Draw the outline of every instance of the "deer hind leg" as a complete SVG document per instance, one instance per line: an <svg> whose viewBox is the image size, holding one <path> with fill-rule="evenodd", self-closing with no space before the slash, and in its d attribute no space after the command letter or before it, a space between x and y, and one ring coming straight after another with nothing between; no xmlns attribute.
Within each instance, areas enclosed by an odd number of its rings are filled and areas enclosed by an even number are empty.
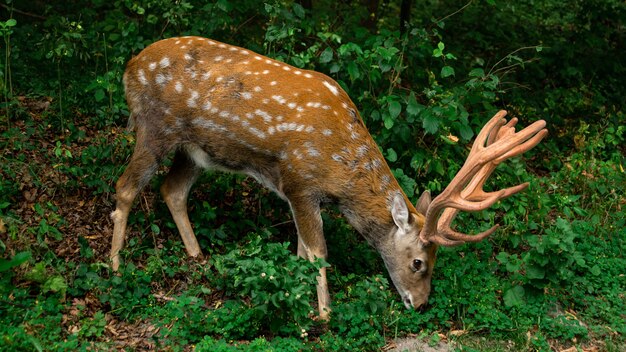
<svg viewBox="0 0 626 352"><path fill-rule="evenodd" d="M157 170L161 157L168 151L157 145L149 145L144 137L145 133L137 131L137 142L131 160L122 176L119 178L116 184L116 210L110 214L114 224L114 228L110 256L112 263L112 268L114 271L118 270L120 263L119 253L124 244L128 216L134 200L139 192L149 181Z"/></svg>
<svg viewBox="0 0 626 352"><path fill-rule="evenodd" d="M307 259L313 261L317 258L327 259L327 249L325 239L323 233L323 225L320 210L319 202L306 198L302 199L296 198L290 198L290 203L298 233L298 255ZM330 306L330 298L325 267L320 269L317 279L317 285L318 307L320 319L325 320L329 320Z"/></svg>
<svg viewBox="0 0 626 352"><path fill-rule="evenodd" d="M190 189L202 171L184 151L178 150L175 155L172 166L161 188L162 195L170 211L175 222L189 256L194 257L202 256L201 251L191 225L187 211L187 200Z"/></svg>

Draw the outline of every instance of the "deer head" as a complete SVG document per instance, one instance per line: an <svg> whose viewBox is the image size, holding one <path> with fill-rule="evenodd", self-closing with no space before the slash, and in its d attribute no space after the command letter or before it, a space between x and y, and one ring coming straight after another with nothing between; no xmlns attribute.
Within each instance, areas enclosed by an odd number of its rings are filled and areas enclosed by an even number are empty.
<svg viewBox="0 0 626 352"><path fill-rule="evenodd" d="M430 290L430 283L438 246L454 246L469 242L477 242L496 232L498 224L484 232L474 235L463 234L453 230L451 224L459 210L468 211L478 211L486 209L499 200L510 196L527 188L528 183L493 192L485 192L483 188L485 181L500 163L532 148L540 142L547 134L545 121L540 120L519 132L515 132L516 118L505 121L506 111L500 111L486 124L478 135L468 157L461 169L442 193L432 201L428 191L424 192L418 201L416 208L417 215L411 211L409 206L399 197L395 198L392 210L393 218L396 225L395 234L391 236L386 246L391 248L388 252L394 253L395 257L386 260L390 275L406 306L417 308L427 303Z"/></svg>
<svg viewBox="0 0 626 352"><path fill-rule="evenodd" d="M302 70L237 47L198 37L184 37L162 40L149 46L129 62L124 75L125 90L136 138L135 150L125 171L116 184L116 210L111 214L114 224L111 253L112 269L117 270L125 236L127 219L134 199L171 151L175 151L172 166L161 188L162 195L176 223L188 254L194 258L202 255L187 214L186 201L191 187L203 169L216 169L244 173L254 178L289 203L298 233L298 254L306 259L325 258L327 253L319 207L326 202L335 202L352 225L381 253L393 281L408 307L420 307L427 301L437 245L451 245L480 240L493 232L495 228L474 237L451 231L450 225L458 210L473 211L484 209L500 199L521 191L527 184L492 193L482 192L482 186L497 164L534 146L545 136L544 122L540 121L516 134L514 126L517 120L505 123L503 111L495 116L480 133L465 165L443 193L431 201L428 192L422 196L416 208L411 205L395 179L349 97L331 78L313 71ZM330 300L324 267L317 278L318 308L323 319L329 318Z"/></svg>

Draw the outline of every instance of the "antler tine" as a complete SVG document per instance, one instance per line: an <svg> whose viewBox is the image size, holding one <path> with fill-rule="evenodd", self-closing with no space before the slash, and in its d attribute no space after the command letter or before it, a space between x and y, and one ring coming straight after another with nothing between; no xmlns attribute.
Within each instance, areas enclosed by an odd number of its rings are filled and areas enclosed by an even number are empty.
<svg viewBox="0 0 626 352"><path fill-rule="evenodd" d="M432 201L426 213L426 222L420 233L420 239L446 246L451 246L469 242L477 242L487 237L496 231L499 225L494 226L488 230L475 235L469 235L452 230L451 225L459 210L468 211L478 211L486 209L499 200L510 196L527 188L529 183L523 183L519 185L493 192L484 192L483 187L485 182L499 164L507 159L520 154L534 147L546 136L545 121L541 120L534 123L518 132L514 132L518 120L514 118L507 122L504 118L506 111L500 111L485 125L478 135L474 143L466 161L461 169L442 193Z"/></svg>

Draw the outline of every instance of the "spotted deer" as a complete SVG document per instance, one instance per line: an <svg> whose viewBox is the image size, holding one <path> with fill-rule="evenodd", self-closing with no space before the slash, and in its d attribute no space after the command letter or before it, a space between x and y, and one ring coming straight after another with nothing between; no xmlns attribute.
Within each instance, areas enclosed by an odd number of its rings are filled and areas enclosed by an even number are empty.
<svg viewBox="0 0 626 352"><path fill-rule="evenodd" d="M544 121L538 121L519 132L515 132L516 118L506 122L504 111L497 113L480 132L464 165L445 190L432 201L429 192L424 192L414 208L394 177L351 100L335 81L321 73L300 69L241 48L198 37L181 37L162 40L149 46L129 62L124 77L126 95L136 136L135 149L127 168L116 184L116 208L112 215L114 229L110 256L113 270L120 266L120 251L124 243L127 220L133 201L170 151L175 151L171 168L161 188L162 195L172 215L189 256L199 257L201 252L188 217L186 203L190 188L204 169L215 169L248 174L289 203L298 235L297 255L310 260L328 257L319 206L329 201L336 204L352 226L381 254L390 276L407 308L419 308L427 303L437 248L482 240L494 232L497 226L474 236L455 232L450 226L458 211L476 211L486 209L499 200L525 189L528 183L493 192L483 192L483 184L498 164L535 146L547 133ZM329 319L330 299L325 268L321 268L317 281L319 318Z"/></svg>

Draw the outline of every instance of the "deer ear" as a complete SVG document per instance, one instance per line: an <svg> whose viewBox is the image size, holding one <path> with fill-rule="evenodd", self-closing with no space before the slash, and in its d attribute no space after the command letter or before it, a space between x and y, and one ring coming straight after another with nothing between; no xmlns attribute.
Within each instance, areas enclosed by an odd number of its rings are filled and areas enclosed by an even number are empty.
<svg viewBox="0 0 626 352"><path fill-rule="evenodd" d="M431 198L430 191L426 189L421 195L416 204L416 209L420 214L425 215L431 202Z"/></svg>
<svg viewBox="0 0 626 352"><path fill-rule="evenodd" d="M409 227L410 215L405 201L402 195L396 194L393 200L391 210L391 214L394 222L399 229L404 233L408 232Z"/></svg>

